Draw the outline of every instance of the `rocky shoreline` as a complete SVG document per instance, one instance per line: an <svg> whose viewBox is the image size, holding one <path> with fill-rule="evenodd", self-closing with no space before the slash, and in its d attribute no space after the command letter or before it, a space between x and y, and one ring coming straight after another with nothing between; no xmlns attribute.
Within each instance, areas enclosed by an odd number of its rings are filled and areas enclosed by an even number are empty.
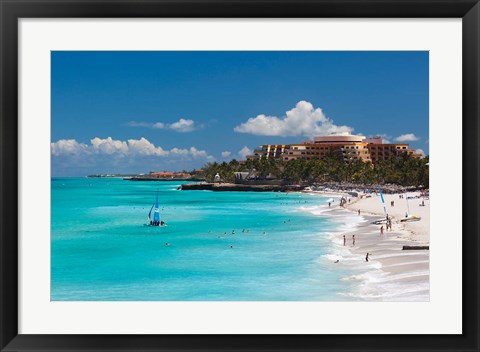
<svg viewBox="0 0 480 352"><path fill-rule="evenodd" d="M184 184L179 187L179 189L184 190L199 190L222 191L239 191L262 192L288 192L301 191L306 187L299 185L248 185L244 184L222 183L197 183L195 184Z"/></svg>
<svg viewBox="0 0 480 352"><path fill-rule="evenodd" d="M353 196L357 196L361 192L376 190L379 187L375 185L366 185L350 183L325 183L320 185L292 184L252 184L244 183L240 184L228 183L213 183L204 182L200 183L180 185L179 189L186 190L200 190L223 191L243 191L266 192L279 192L302 191L319 191L324 192L347 193ZM394 194L423 189L423 187L406 187L388 184L380 186L384 194Z"/></svg>

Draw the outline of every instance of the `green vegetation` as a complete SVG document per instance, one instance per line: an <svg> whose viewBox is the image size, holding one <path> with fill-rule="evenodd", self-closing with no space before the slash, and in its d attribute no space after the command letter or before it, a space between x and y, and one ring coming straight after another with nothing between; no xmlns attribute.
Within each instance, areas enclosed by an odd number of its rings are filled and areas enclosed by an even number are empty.
<svg viewBox="0 0 480 352"><path fill-rule="evenodd" d="M332 154L321 160L296 160L286 161L274 159L266 159L248 160L241 162L234 159L229 162L217 163L210 163L204 166L206 180L212 182L217 172L225 182L234 182L234 172L248 172L254 169L259 179L271 177L297 183L346 182L365 184L395 184L403 186L420 186L429 187L429 177L428 156L421 159L405 155L401 157L393 157L374 165L357 160L347 163L337 158Z"/></svg>

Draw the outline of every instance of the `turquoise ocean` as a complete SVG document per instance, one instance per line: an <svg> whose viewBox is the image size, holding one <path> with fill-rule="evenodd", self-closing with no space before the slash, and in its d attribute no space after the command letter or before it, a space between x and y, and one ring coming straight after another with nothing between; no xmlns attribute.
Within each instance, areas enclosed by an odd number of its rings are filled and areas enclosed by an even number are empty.
<svg viewBox="0 0 480 352"><path fill-rule="evenodd" d="M182 182L165 181L157 182L136 182L112 178L52 178L51 183L51 300L56 301L329 301L346 300L342 294L351 290L348 280L342 280L348 273L335 266L326 258L332 250L331 234L339 229L339 221L326 215L315 215L305 209L325 206L330 198L302 193L181 191L176 189ZM149 227L144 225L158 191L161 218L167 223L166 227Z"/></svg>

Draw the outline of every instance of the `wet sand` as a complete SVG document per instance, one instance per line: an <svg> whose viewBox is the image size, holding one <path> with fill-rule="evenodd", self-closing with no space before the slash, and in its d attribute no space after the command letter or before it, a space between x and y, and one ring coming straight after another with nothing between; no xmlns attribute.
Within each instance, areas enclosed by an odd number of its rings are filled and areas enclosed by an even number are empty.
<svg viewBox="0 0 480 352"><path fill-rule="evenodd" d="M341 294L355 300L382 301L429 301L429 250L402 250L402 246L412 246L429 245L429 200L423 200L426 206L420 206L422 198L408 200L410 215L422 216L419 222L399 222L404 217L407 208L406 199L400 199L398 195L384 195L388 213L392 218L392 230L385 230L387 225L383 224L384 232L382 236L380 229L382 225L371 224L377 220L385 219L383 206L380 197L375 195L361 198L346 196L351 200L344 208L339 206L338 198L342 196L337 194L335 200L330 208L325 210L329 216L338 217L339 223L346 223L331 237L334 243L333 254L326 256L335 265L352 271L354 274L344 278L353 284L353 291ZM347 236L346 246L343 245L343 235ZM407 196L414 196L420 194L412 192ZM392 199L395 203L394 207L389 206ZM369 252L369 262L364 258ZM352 239L355 234L355 247Z"/></svg>

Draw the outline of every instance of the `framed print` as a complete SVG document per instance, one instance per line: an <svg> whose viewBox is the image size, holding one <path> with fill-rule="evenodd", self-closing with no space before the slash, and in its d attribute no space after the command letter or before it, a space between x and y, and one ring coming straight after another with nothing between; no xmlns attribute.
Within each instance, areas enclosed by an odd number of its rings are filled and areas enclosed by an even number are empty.
<svg viewBox="0 0 480 352"><path fill-rule="evenodd" d="M289 2L167 1L39 2L2 1L1 188L1 306L0 345L2 351L51 350L337 350L478 350L478 184L479 4L475 1L374 2L328 1Z"/></svg>

